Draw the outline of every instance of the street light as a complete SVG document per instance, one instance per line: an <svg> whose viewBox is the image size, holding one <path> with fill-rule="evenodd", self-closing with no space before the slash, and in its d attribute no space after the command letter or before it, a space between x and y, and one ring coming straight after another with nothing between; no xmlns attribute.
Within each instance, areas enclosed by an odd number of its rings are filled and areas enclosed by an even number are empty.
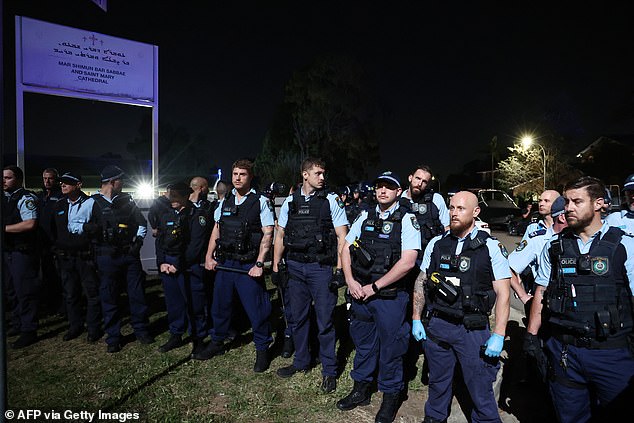
<svg viewBox="0 0 634 423"><path fill-rule="evenodd" d="M521 141L524 149L528 149L532 145L536 145L540 147L543 153L543 190L546 191L546 154L545 150L542 145L536 142L531 135L526 135L521 138Z"/></svg>

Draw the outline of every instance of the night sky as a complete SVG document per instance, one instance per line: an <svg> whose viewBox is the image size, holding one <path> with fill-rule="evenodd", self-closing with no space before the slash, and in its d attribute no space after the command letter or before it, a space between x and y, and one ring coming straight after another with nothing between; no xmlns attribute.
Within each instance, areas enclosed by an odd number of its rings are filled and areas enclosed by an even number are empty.
<svg viewBox="0 0 634 423"><path fill-rule="evenodd" d="M382 141L380 170L389 168L405 175L417 162L428 162L441 177L460 170L466 161L486 156L491 138L497 135L500 144L510 145L523 131L537 129L546 117L570 142L570 149L577 152L603 134L634 134L633 14L628 10L605 6L585 9L573 3L566 7L529 2L432 4L427 2L374 6L359 2L311 2L233 2L232 6L213 2L109 1L107 14L87 0L45 2L5 0L5 69L12 67L13 13L159 46L159 119L164 123L187 128L191 135L200 134L217 146L218 156L209 159L227 168L236 157L257 155L274 113L283 98L284 85L294 70L304 67L321 54L348 54L362 63L370 77L377 97L388 112ZM142 111L78 101L34 97L28 101L27 142L44 152L50 145L91 155L91 147L125 154L125 144L136 136ZM6 89L10 103L13 89Z"/></svg>

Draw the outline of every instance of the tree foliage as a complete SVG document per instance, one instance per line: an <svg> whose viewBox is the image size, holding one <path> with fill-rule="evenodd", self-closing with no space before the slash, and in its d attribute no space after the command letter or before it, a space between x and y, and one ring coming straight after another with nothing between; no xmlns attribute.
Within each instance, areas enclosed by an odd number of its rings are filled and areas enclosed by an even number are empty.
<svg viewBox="0 0 634 423"><path fill-rule="evenodd" d="M295 175L298 174L301 161L310 156L321 157L326 163L330 184L343 184L366 177L366 170L379 162L378 142L382 127L382 115L377 103L368 91L366 77L360 64L347 57L329 56L317 60L302 70L294 72L285 87L285 97L264 140L262 152L257 160L257 173L287 183L292 183L286 173L294 161Z"/></svg>

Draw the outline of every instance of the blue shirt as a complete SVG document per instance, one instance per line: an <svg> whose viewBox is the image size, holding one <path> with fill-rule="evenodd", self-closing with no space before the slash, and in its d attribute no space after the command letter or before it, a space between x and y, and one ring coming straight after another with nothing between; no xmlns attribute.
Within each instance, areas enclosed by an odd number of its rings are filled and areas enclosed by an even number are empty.
<svg viewBox="0 0 634 423"><path fill-rule="evenodd" d="M16 205L20 213L22 221L30 220L38 218L37 205L37 197L29 192L26 192L18 201ZM19 188L12 193L4 191L4 194L8 201L13 194L18 194L20 190L24 190L24 188Z"/></svg>
<svg viewBox="0 0 634 423"><path fill-rule="evenodd" d="M530 266L533 276L536 276L539 261L544 245L551 239L554 234L554 230L552 226L547 229L544 224L536 226L537 229L529 233L528 229L525 233L524 236L514 251L509 255L508 260L510 268L518 274L521 274L526 268Z"/></svg>
<svg viewBox="0 0 634 423"><path fill-rule="evenodd" d="M330 211L333 227L346 226L349 224L345 211L345 205L335 193L329 193L326 198L329 201ZM278 224L281 228L285 228L288 221L289 203L292 202L293 196L291 195L286 198L283 203L280 210L280 215L278 219ZM304 198L307 203L315 193L314 192L307 196L303 192L300 187L300 193Z"/></svg>
<svg viewBox="0 0 634 423"><path fill-rule="evenodd" d="M510 278L511 274L507 259L502 252L501 244L497 239L489 237L486 241L486 246L488 250L493 272L494 280L498 280ZM436 242L447 236L451 236L450 231L435 237L430 241L425 250L422 262L420 267L421 271L427 273L431 262L431 256ZM460 254L464 246L464 242L468 239L470 240L475 238L479 230L475 227L465 238L459 238L457 244L455 253L456 255Z"/></svg>
<svg viewBox="0 0 634 423"><path fill-rule="evenodd" d="M619 228L630 235L634 235L634 212L627 210L622 210L611 213L607 216L605 220L609 226L614 226Z"/></svg>
<svg viewBox="0 0 634 423"><path fill-rule="evenodd" d="M92 211L94 203L94 199L90 197L85 198L79 197L76 202L72 202L68 199L65 200L69 203L68 212L68 232L76 234L81 234L84 232L83 227L84 223L88 223L92 216Z"/></svg>
<svg viewBox="0 0 634 423"><path fill-rule="evenodd" d="M631 292L634 292L634 237L626 234L621 238L621 244L625 247L627 256L624 266L629 283ZM548 242L541 251L540 261L535 282L542 286L547 287L549 283L551 274L551 264L549 250L550 245ZM598 236L602 238L609 228L608 223L603 223L601 229L594 234L584 243L580 236L575 235L580 254L588 254L593 241ZM550 239L554 240L557 234Z"/></svg>
<svg viewBox="0 0 634 423"><path fill-rule="evenodd" d="M446 227L450 225L449 211L443 198L440 194L434 193L432 198L432 202L436 205L439 211L439 219L442 225ZM402 193L401 197L409 199L413 204L413 201L410 196L409 189Z"/></svg>
<svg viewBox="0 0 634 423"><path fill-rule="evenodd" d="M402 222L401 237L401 251L410 250L420 250L421 242L421 233L412 225L416 218L412 213L405 213L401 221ZM356 239L360 238L362 230L362 225L368 217L368 211L362 211L359 216L352 225L346 239L349 244L353 244ZM389 209L384 212L381 212L377 204L376 208L379 218L384 219L388 218L399 206L398 202L395 202Z"/></svg>
<svg viewBox="0 0 634 423"><path fill-rule="evenodd" d="M262 227L270 226L274 226L275 222L272 206L269 199L261 195L259 196L260 208L260 218ZM233 187L232 192L235 204L237 206L242 205L249 195L258 195L254 189L252 189L244 196L239 201L236 195L237 191ZM214 219L216 222L220 222L221 212L225 199L222 198L214 212Z"/></svg>

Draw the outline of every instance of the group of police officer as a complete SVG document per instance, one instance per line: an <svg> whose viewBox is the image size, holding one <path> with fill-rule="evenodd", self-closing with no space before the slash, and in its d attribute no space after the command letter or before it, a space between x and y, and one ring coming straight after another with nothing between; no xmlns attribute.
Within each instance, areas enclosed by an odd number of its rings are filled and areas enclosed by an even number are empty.
<svg viewBox="0 0 634 423"><path fill-rule="evenodd" d="M511 288L528 308L528 325L523 347L545 374L559 421L586 421L599 416L616 415L632 395L634 377L633 338L634 239L634 174L624 184L628 208L602 219L606 194L602 181L585 176L565 186L563 196L549 190L540 195L540 221L530 226L510 257L501 242L474 226L480 210L475 195L466 191L455 193L447 208L442 197L429 189L433 174L429 167L421 164L409 174L407 188L395 172L382 172L373 182L375 203L358 209L353 222L348 219L353 204L325 187L326 163L310 157L301 164L301 182L284 201L277 219L270 199L252 188L253 163L245 158L232 164L231 190L214 205L207 201L208 186L203 177L169 186L166 195L155 201L149 215L165 297L170 337L158 350L165 352L181 346L187 330L193 343L192 358L203 361L225 352L232 335L236 294L252 327L256 354L254 372L265 372L271 363L271 304L264 280L264 262L272 258L272 280L279 290L287 323L283 356L295 354L291 365L277 369L278 377L289 378L314 366L313 356L318 354L322 369L322 392L336 391L338 370L334 316L339 287L345 285L349 311L349 333L356 350L352 372L353 390L335 404L342 411L369 404L374 382L384 395L375 422L393 422L405 390L404 357L417 351L411 347L411 337L420 342L429 366L429 395L425 408L425 422L445 421L449 415L455 366L457 361L474 404L471 421L500 421L493 390L509 316ZM139 251L146 233L146 222L130 196L122 192L125 173L114 165L102 170L100 192L88 198L81 190L81 176L68 172L61 177L63 197L54 203L53 249L60 271L69 324L64 340L77 338L87 326L90 343L100 339L102 318L109 353L122 349L118 279L126 279L132 326L138 341L151 344ZM5 263L9 272L7 291L13 311L12 328L21 334L13 348L20 348L37 341L37 240L32 233L38 217L37 199L22 187L23 175L19 168L9 165L4 171ZM81 315L81 290L86 297L87 313ZM213 274L212 295L207 295L209 273ZM318 343L310 342L313 322ZM494 310L495 320L492 326L489 317Z"/></svg>

